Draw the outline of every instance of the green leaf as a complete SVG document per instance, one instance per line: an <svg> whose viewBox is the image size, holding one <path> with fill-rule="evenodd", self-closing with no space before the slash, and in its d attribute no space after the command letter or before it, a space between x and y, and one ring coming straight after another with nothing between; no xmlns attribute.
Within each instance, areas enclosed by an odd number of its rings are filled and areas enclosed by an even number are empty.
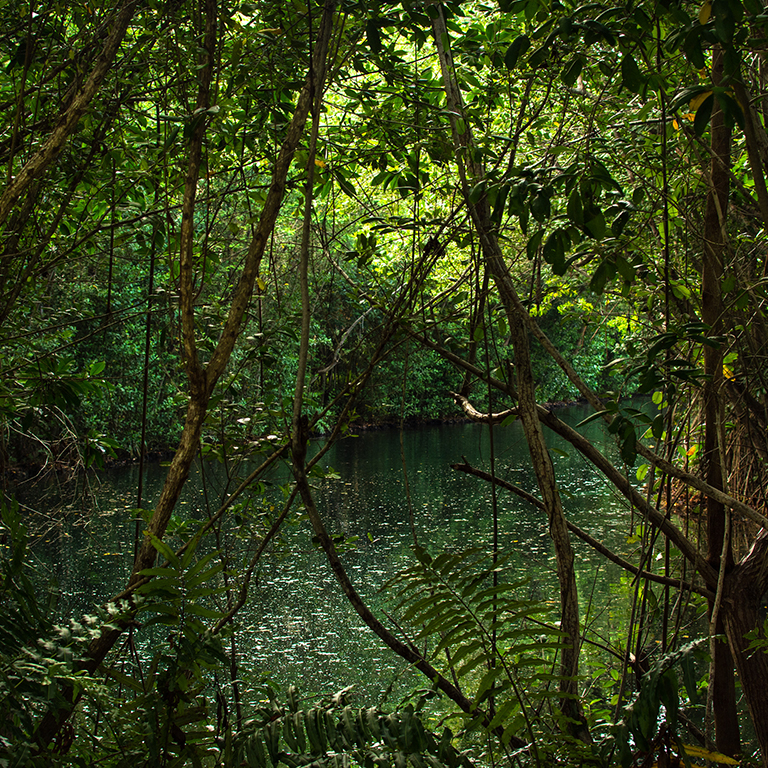
<svg viewBox="0 0 768 768"><path fill-rule="evenodd" d="M574 86L582 70L584 62L583 58L581 56L577 56L568 64L564 68L561 76L563 81L566 86L570 87Z"/></svg>
<svg viewBox="0 0 768 768"><path fill-rule="evenodd" d="M524 34L516 38L510 45L505 53L504 60L506 66L509 71L513 70L516 66L520 56L524 54L530 47L530 38Z"/></svg>
<svg viewBox="0 0 768 768"><path fill-rule="evenodd" d="M723 56L723 76L725 80L739 76L741 67L741 57L739 52L735 45L730 45L725 48Z"/></svg>
<svg viewBox="0 0 768 768"><path fill-rule="evenodd" d="M550 200L552 193L551 188L541 188L538 192L532 199L530 205L530 209L533 216L540 224L549 218L551 210Z"/></svg>
<svg viewBox="0 0 768 768"><path fill-rule="evenodd" d="M696 97L712 90L711 86L705 85L695 85L687 87L675 94L669 105L670 111L675 111L681 108L684 104L688 104L690 102Z"/></svg>
<svg viewBox="0 0 768 768"><path fill-rule="evenodd" d="M637 454L637 440L634 428L629 422L630 428L623 436L620 442L620 446L622 458L629 467L633 466L636 460Z"/></svg>
<svg viewBox="0 0 768 768"><path fill-rule="evenodd" d="M623 59L621 64L622 80L623 86L633 93L639 94L645 83L645 79L641 73L639 68L634 58L631 54L627 53Z"/></svg>
<svg viewBox="0 0 768 768"><path fill-rule="evenodd" d="M174 606L156 602L154 603L147 603L141 606L141 610L149 610L172 617L178 620L178 609ZM143 588L139 587L136 591L141 592Z"/></svg>
<svg viewBox="0 0 768 768"><path fill-rule="evenodd" d="M550 48L546 43L529 56L528 63L531 68L535 70L542 66L549 57L550 53Z"/></svg>
<svg viewBox="0 0 768 768"><path fill-rule="evenodd" d="M520 228L523 235L527 235L528 228L529 214L530 214L528 206L523 205L522 209L518 213L519 219Z"/></svg>
<svg viewBox="0 0 768 768"><path fill-rule="evenodd" d="M737 101L729 94L717 90L716 94L719 105L724 114L727 123L732 127L735 122L743 131L744 125L743 113Z"/></svg>
<svg viewBox="0 0 768 768"><path fill-rule="evenodd" d="M112 667L104 667L103 670L107 676L112 678L123 686L140 694L144 694L144 688L141 683L123 672Z"/></svg>
<svg viewBox="0 0 768 768"><path fill-rule="evenodd" d="M617 254L615 258L615 264L618 272L627 283L632 283L635 278L635 269L622 254Z"/></svg>
<svg viewBox="0 0 768 768"><path fill-rule="evenodd" d="M695 114L694 121L694 131L698 136L702 136L706 130L710 120L712 108L714 103L714 94L710 94L699 106Z"/></svg>
<svg viewBox="0 0 768 768"><path fill-rule="evenodd" d="M567 215L572 222L577 225L581 225L584 223L583 208L581 198L578 187L576 185L569 196L567 207Z"/></svg>
<svg viewBox="0 0 768 768"><path fill-rule="evenodd" d="M591 236L597 240L602 240L605 234L607 228L605 218L603 212L598 209L596 214L592 216L592 218L587 221L585 226Z"/></svg>
<svg viewBox="0 0 768 768"><path fill-rule="evenodd" d="M712 14L714 17L714 26L716 35L721 43L726 45L732 42L735 29L735 19L731 10L728 0L713 0L712 5Z"/></svg>
<svg viewBox="0 0 768 768"><path fill-rule="evenodd" d="M543 247L542 252L544 260L552 266L556 271L565 263L565 251L563 239L560 230L556 230L549 235Z"/></svg>
<svg viewBox="0 0 768 768"><path fill-rule="evenodd" d="M188 582L203 570L213 559L219 555L218 550L214 550L199 560L190 568L189 567L186 573L186 578ZM187 549L194 549L194 547L190 547Z"/></svg>
<svg viewBox="0 0 768 768"><path fill-rule="evenodd" d="M491 216L491 220L496 224L500 224L506 205L507 198L509 193L509 185L503 185L496 191L496 198Z"/></svg>
<svg viewBox="0 0 768 768"><path fill-rule="evenodd" d="M181 572L187 571L194 557L199 541L199 537L193 537L182 553L179 559L178 570Z"/></svg>
<svg viewBox="0 0 768 768"><path fill-rule="evenodd" d="M518 711L520 706L517 700L513 697L502 704L502 706L497 709L495 715L486 728L490 731L498 727L506 724L509 716Z"/></svg>
<svg viewBox="0 0 768 768"><path fill-rule="evenodd" d="M469 199L469 203L472 205L476 205L486 192L486 181L481 181L474 186L470 192Z"/></svg>
<svg viewBox="0 0 768 768"><path fill-rule="evenodd" d="M354 186L339 170L334 171L334 176L340 187L345 194L353 199L357 199L357 193ZM409 174L406 179L416 182L416 178ZM418 186L416 183L414 186Z"/></svg>
<svg viewBox="0 0 768 768"><path fill-rule="evenodd" d="M137 588L137 592L141 594L156 595L161 595L165 598L178 598L181 594L181 581L178 578L174 579L153 579L152 581ZM152 603L147 606L153 610L158 609L156 603Z"/></svg>
<svg viewBox="0 0 768 768"><path fill-rule="evenodd" d="M690 745L684 744L683 749L687 756L701 760L724 765L739 766L739 761L733 758L718 752L713 752L697 745Z"/></svg>
<svg viewBox="0 0 768 768"><path fill-rule="evenodd" d="M487 670L479 684L475 694L475 704L480 704L483 700L485 696L494 684L504 673L503 667L497 666Z"/></svg>
<svg viewBox="0 0 768 768"><path fill-rule="evenodd" d="M366 37L370 50L374 55L378 55L382 49L380 30L380 19L376 18L367 19L366 26Z"/></svg>
<svg viewBox="0 0 768 768"><path fill-rule="evenodd" d="M193 589L202 584L209 582L224 569L224 564L220 561L206 571L202 572L191 578L187 574L186 581L188 589Z"/></svg>
<svg viewBox="0 0 768 768"><path fill-rule="evenodd" d="M190 603L186 605L185 609L187 613L208 619L218 619L222 617L222 612L207 608L196 603Z"/></svg>
<svg viewBox="0 0 768 768"><path fill-rule="evenodd" d="M526 251L528 259L531 260L535 259L542 241L544 234L544 230L539 229L528 241L526 247Z"/></svg>
<svg viewBox="0 0 768 768"><path fill-rule="evenodd" d="M152 544L159 554L161 554L172 566L178 570L180 569L180 561L176 554L172 551L168 545L154 534L149 532L147 532L150 538Z"/></svg>
<svg viewBox="0 0 768 768"><path fill-rule="evenodd" d="M611 224L611 232L614 237L618 237L621 235L630 219L630 215L629 211L625 209L620 212L613 220Z"/></svg>
<svg viewBox="0 0 768 768"><path fill-rule="evenodd" d="M178 578L178 571L170 568L162 567L153 567L155 568L144 569L138 574L147 577L152 577L159 576L173 578Z"/></svg>

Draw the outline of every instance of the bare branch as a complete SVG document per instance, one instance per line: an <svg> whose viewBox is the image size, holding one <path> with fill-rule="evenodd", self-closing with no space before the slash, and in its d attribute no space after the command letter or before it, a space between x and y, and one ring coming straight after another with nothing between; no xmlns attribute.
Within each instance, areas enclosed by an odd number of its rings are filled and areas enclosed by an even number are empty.
<svg viewBox="0 0 768 768"><path fill-rule="evenodd" d="M570 521L566 520L567 527L572 533L606 558L626 570L646 580L680 589L694 592L707 596L711 594L708 590L681 580L652 573L639 568L615 553L603 544ZM537 498L518 487L510 483L472 466L465 460L464 464L451 464L452 469L466 473L492 483L519 496L540 510L545 511L543 503Z"/></svg>

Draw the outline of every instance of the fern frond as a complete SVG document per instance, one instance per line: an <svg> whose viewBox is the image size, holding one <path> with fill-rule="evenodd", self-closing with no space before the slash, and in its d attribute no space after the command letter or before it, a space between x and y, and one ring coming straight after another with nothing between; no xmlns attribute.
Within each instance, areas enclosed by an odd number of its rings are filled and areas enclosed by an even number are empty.
<svg viewBox="0 0 768 768"><path fill-rule="evenodd" d="M468 758L453 746L453 733L446 727L438 738L426 727L419 713L410 705L398 712L386 713L374 707L353 707L349 702L348 689L307 709L300 707L296 691L293 687L289 693L289 707L281 707L274 700L256 713L256 717L232 737L230 765L240 765L244 758L253 768L300 768L307 765L316 768L347 768L352 765L378 768L472 768Z"/></svg>
<svg viewBox="0 0 768 768"><path fill-rule="evenodd" d="M476 548L455 552L444 552L433 558L424 548L414 547L415 563L395 576L384 588L390 592L393 609L403 623L410 624L418 641L433 640L431 657L438 663L445 655L444 665L455 675L466 694L478 705L492 697L493 716L487 729L504 728L508 739L525 721L522 710L524 704L519 691L523 688L532 702L549 698L548 686L552 662L562 643L563 633L541 621L551 609L544 602L520 598L520 593L528 580L508 581L503 578L509 558L501 558L495 563L490 555Z"/></svg>

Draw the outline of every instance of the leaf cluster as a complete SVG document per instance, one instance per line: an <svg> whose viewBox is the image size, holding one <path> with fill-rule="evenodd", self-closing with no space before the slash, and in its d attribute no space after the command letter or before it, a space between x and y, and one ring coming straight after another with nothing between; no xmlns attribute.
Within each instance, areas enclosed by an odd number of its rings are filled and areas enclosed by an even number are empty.
<svg viewBox="0 0 768 768"><path fill-rule="evenodd" d="M297 690L294 686L288 689L287 706L280 706L273 696L269 705L256 712L255 717L224 746L225 764L237 764L244 759L255 768L277 768L280 764L292 768L311 765L320 768L348 768L352 765L376 768L468 768L473 763L453 746L453 733L446 727L440 735L434 734L425 723L424 715L409 705L397 712L387 713L375 707L355 707L350 704L350 689L344 689L333 696L308 708L301 706Z"/></svg>

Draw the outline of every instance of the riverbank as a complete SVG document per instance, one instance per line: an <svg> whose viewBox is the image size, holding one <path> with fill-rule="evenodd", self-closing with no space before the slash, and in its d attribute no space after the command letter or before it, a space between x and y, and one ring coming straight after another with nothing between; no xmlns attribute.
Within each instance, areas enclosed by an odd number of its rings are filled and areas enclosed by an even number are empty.
<svg viewBox="0 0 768 768"><path fill-rule="evenodd" d="M10 459L6 451L6 464L0 472L5 490L25 483L46 482L52 478L67 480L89 470L110 469L137 466L141 460L137 453L116 446L102 453L98 462L91 461L70 446L58 455L53 452L56 445L52 444L50 452L46 454L39 452L36 457L28 453L22 458ZM370 419L358 418L350 423L349 430L354 433L387 431L400 429L415 430L432 426L471 423L471 419L458 409L453 413L436 418L411 416L401 419L394 418ZM168 445L153 448L144 455L144 462L157 464L172 460L176 447ZM552 410L584 405L587 401L579 399L571 401L554 401L541 404L546 408ZM317 430L312 437L319 439L325 437L327 433Z"/></svg>

